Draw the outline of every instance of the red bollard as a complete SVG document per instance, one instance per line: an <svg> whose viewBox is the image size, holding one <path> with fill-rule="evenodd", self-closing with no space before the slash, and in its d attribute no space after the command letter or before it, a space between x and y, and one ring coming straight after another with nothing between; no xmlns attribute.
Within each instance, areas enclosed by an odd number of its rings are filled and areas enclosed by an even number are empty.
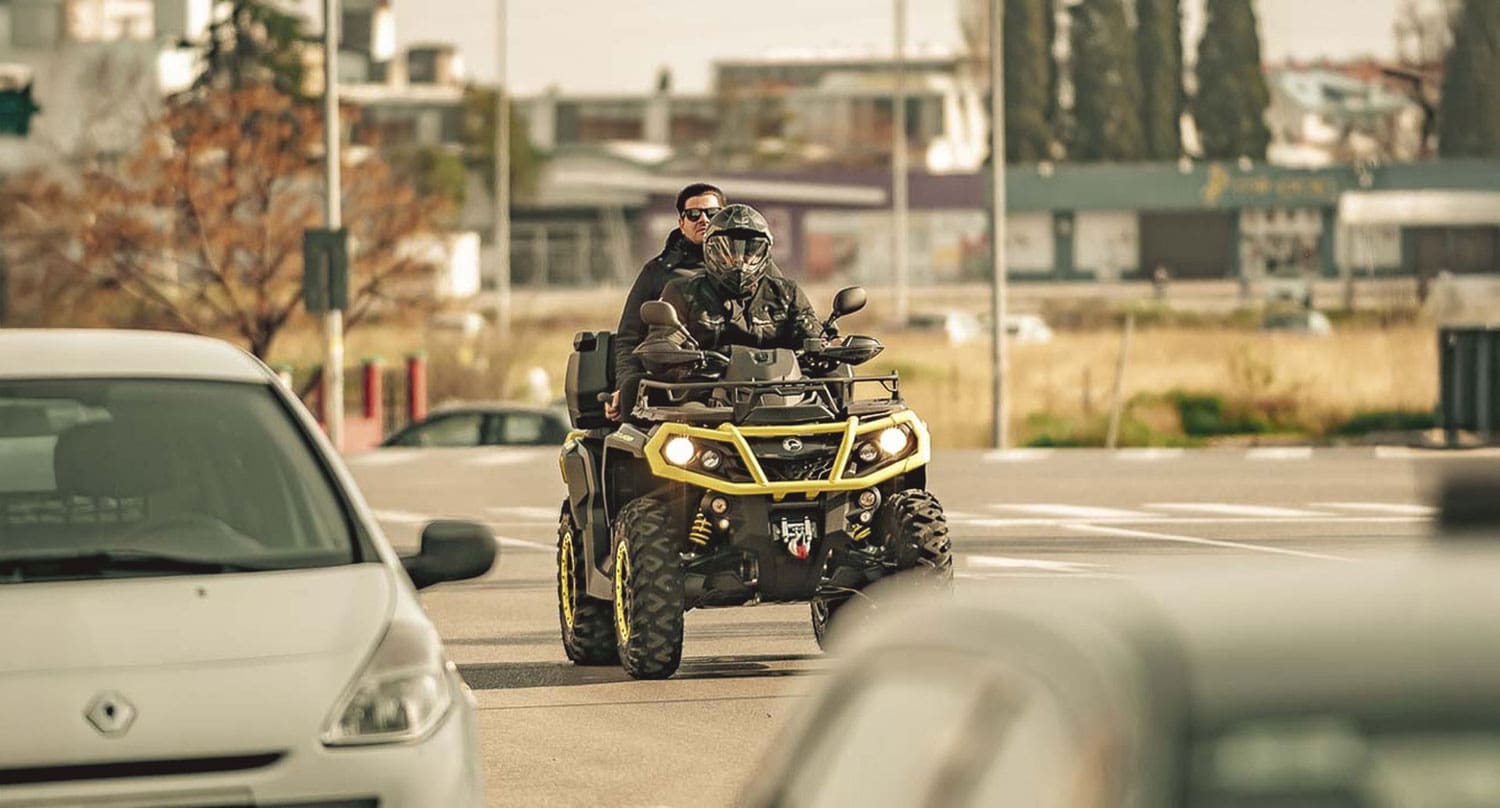
<svg viewBox="0 0 1500 808"><path fill-rule="evenodd" d="M425 419L427 415L427 366L425 354L413 354L407 358L407 416L409 422L416 422Z"/></svg>
<svg viewBox="0 0 1500 808"><path fill-rule="evenodd" d="M376 424L378 429L383 430L383 419L382 360L378 357L366 358L362 365L363 383L362 387L363 405L363 416Z"/></svg>

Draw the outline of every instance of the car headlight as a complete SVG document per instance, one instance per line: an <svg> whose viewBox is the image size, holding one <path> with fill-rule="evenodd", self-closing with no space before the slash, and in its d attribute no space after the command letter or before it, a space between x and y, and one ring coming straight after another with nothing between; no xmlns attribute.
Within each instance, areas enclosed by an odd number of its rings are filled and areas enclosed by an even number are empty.
<svg viewBox="0 0 1500 808"><path fill-rule="evenodd" d="M880 447L887 455L894 456L901 454L908 448L910 437L906 430L901 427L889 427L881 432L878 441Z"/></svg>
<svg viewBox="0 0 1500 808"><path fill-rule="evenodd" d="M450 667L442 657L440 639L429 624L398 620L393 622L371 658L337 704L324 730L321 742L330 746L363 745L413 741L424 737L440 723L452 704L454 689Z"/></svg>
<svg viewBox="0 0 1500 808"><path fill-rule="evenodd" d="M663 451L664 456L669 463L679 466L685 466L690 463L696 454L696 447L689 438L678 436L672 438L666 442Z"/></svg>

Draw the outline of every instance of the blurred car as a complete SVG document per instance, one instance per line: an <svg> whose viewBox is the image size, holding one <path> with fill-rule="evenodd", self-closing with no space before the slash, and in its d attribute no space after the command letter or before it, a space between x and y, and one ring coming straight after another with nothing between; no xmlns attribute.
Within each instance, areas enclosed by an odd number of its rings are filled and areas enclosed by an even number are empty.
<svg viewBox="0 0 1500 808"><path fill-rule="evenodd" d="M988 313L978 315L963 311L953 310L946 312L913 313L908 319L908 327L919 329L943 330L947 335L951 344L958 345L967 343L980 338L988 339L988 329L992 319ZM1007 336L1016 344L1047 344L1053 339L1054 333L1041 316L1034 314L1013 314L1007 314L1005 319Z"/></svg>
<svg viewBox="0 0 1500 808"><path fill-rule="evenodd" d="M848 636L844 655L757 775L743 803L788 808L823 806L1024 806L1039 808L1336 808L1381 807L1463 808L1500 805L1500 645L1494 641L1494 616L1500 608L1500 552L1477 548L1434 556L1336 567L1248 569L1227 575L1200 569L1143 581L1008 581L1003 588L948 603L890 610L866 633Z"/></svg>
<svg viewBox="0 0 1500 808"><path fill-rule="evenodd" d="M1316 337L1330 336L1333 332L1332 324L1327 316L1321 312L1314 310L1299 309L1291 311L1270 312L1262 319L1262 330L1290 333Z"/></svg>
<svg viewBox="0 0 1500 808"><path fill-rule="evenodd" d="M561 407L538 407L498 402L455 405L434 409L426 418L402 428L382 442L383 447L449 448L491 446L559 446L571 429L566 409Z"/></svg>
<svg viewBox="0 0 1500 808"><path fill-rule="evenodd" d="M0 735L0 805L177 806L481 806L484 802L474 699L444 652L437 632L420 607L414 587L478 576L491 567L497 545L485 526L460 522L432 522L423 533L421 554L398 559L330 443L265 365L231 345L200 337L140 332L0 330L0 626L0 709L10 729Z"/></svg>

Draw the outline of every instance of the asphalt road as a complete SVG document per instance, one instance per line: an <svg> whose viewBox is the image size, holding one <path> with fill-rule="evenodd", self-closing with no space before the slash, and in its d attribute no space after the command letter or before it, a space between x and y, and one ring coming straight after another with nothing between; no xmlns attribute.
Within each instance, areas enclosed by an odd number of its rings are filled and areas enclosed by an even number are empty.
<svg viewBox="0 0 1500 808"><path fill-rule="evenodd" d="M491 805L670 806L728 805L755 770L760 756L826 664L813 639L806 606L773 605L689 613L683 669L666 682L631 682L617 668L580 668L566 662L558 637L554 574L555 525L563 491L554 450L510 449L408 450L397 448L349 458L367 498L398 547L415 548L421 523L442 516L489 522L502 546L500 564L483 580L439 586L422 598L478 700ZM1133 575L1185 560L1230 565L1257 558L1287 564L1339 565L1381 553L1418 551L1431 534L1431 487L1439 474L1458 465L1451 455L1392 449L1290 449L1170 451L947 452L934 460L929 483L949 512L959 586L1002 586L1006 578Z"/></svg>

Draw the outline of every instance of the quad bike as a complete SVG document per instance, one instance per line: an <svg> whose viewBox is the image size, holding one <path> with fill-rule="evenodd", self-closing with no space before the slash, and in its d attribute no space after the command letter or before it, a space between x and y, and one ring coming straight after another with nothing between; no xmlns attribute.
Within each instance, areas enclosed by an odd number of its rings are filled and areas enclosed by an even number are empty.
<svg viewBox="0 0 1500 808"><path fill-rule="evenodd" d="M670 304L652 300L641 308L653 335L676 334L676 341L650 337L636 350L648 372L630 420L616 428L603 415L602 402L610 392L611 333L579 332L567 375L568 404L575 429L564 443L559 464L569 495L562 505L557 559L560 630L568 659L584 665L619 664L637 679L669 678L681 664L686 610L770 602L810 602L814 633L821 646L836 613L869 584L900 572L945 587L952 581L951 551L943 509L925 487L931 448L926 426L901 400L897 375L855 376L851 368L875 357L884 347L872 337L810 340L802 351L733 347L725 354L697 350ZM865 306L864 289L841 290L823 332L832 336L835 320Z"/></svg>

